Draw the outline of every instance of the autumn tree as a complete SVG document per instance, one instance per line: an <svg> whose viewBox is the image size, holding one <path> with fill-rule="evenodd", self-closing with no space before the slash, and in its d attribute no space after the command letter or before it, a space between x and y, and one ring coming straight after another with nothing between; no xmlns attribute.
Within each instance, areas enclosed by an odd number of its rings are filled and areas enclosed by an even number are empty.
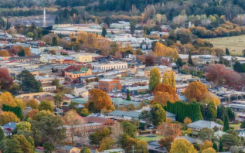
<svg viewBox="0 0 245 153"><path fill-rule="evenodd" d="M165 147L169 152L172 143L174 139L172 136L168 136L170 137L165 137L159 140L158 142L160 146Z"/></svg>
<svg viewBox="0 0 245 153"><path fill-rule="evenodd" d="M153 50L154 52L154 56L159 57L159 56L166 57L170 57L172 58L176 61L179 56L177 50L173 48L168 47L163 44L159 42L157 42Z"/></svg>
<svg viewBox="0 0 245 153"><path fill-rule="evenodd" d="M95 131L95 132L90 134L89 137L89 143L93 145L99 145L101 143L102 139L108 137L110 135L110 131L107 127L103 127L105 128Z"/></svg>
<svg viewBox="0 0 245 153"><path fill-rule="evenodd" d="M90 149L86 147L83 147L80 153L92 153Z"/></svg>
<svg viewBox="0 0 245 153"><path fill-rule="evenodd" d="M7 92L5 92L1 94L0 97L0 107L4 106L2 105L4 104L15 107L16 105L17 107L17 105L11 93Z"/></svg>
<svg viewBox="0 0 245 153"><path fill-rule="evenodd" d="M186 117L184 120L185 125L186 124L188 124L192 123L192 120L188 117Z"/></svg>
<svg viewBox="0 0 245 153"><path fill-rule="evenodd" d="M14 135L13 138L19 141L21 148L21 149L23 152L24 153L33 153L34 151L34 149L31 143L29 142L28 141L23 135Z"/></svg>
<svg viewBox="0 0 245 153"><path fill-rule="evenodd" d="M112 138L116 145L117 143L118 147L120 144L120 140L123 134L124 133L122 124L118 122L115 122L113 126L111 128L111 133L110 137Z"/></svg>
<svg viewBox="0 0 245 153"><path fill-rule="evenodd" d="M8 51L4 50L0 50L0 57L8 57L9 55Z"/></svg>
<svg viewBox="0 0 245 153"><path fill-rule="evenodd" d="M201 144L200 149L201 152L206 149L212 147L213 147L213 143L209 140L206 140Z"/></svg>
<svg viewBox="0 0 245 153"><path fill-rule="evenodd" d="M40 106L39 104L38 108L40 111L43 110L48 110L52 112L53 112L54 108L54 105L52 101L43 100L42 102L41 100Z"/></svg>
<svg viewBox="0 0 245 153"><path fill-rule="evenodd" d="M208 148L203 150L201 153L216 153L216 150L215 150L211 147Z"/></svg>
<svg viewBox="0 0 245 153"><path fill-rule="evenodd" d="M10 75L8 70L5 68L0 68L0 90L6 90L10 89L10 88L13 84L13 80Z"/></svg>
<svg viewBox="0 0 245 153"><path fill-rule="evenodd" d="M112 145L113 147L114 142L112 138L110 137L107 137L103 138L100 144L99 150L102 151L106 150L111 149Z"/></svg>
<svg viewBox="0 0 245 153"><path fill-rule="evenodd" d="M166 121L168 122L165 122L159 125L157 128L159 132L159 134L164 135L166 137L171 137L175 138L181 135L182 133L181 128L182 128L181 124L177 123L173 123L170 121Z"/></svg>
<svg viewBox="0 0 245 153"><path fill-rule="evenodd" d="M2 112L0 115L0 125L2 125L6 124L10 122L18 122L21 120L12 112Z"/></svg>
<svg viewBox="0 0 245 153"><path fill-rule="evenodd" d="M160 83L161 77L160 73L158 69L159 68L152 68L150 72L149 86L149 90L152 91L154 90L156 86Z"/></svg>
<svg viewBox="0 0 245 153"><path fill-rule="evenodd" d="M196 149L194 147L190 142L184 139L175 139L171 146L170 153L197 153Z"/></svg>
<svg viewBox="0 0 245 153"><path fill-rule="evenodd" d="M77 135L83 135L83 131L81 127L81 129L76 127L78 125L80 125L86 122L81 118L79 118L79 114L74 110L70 110L66 113L65 114L63 118L64 124L70 127L69 129L70 133L70 136L73 144L74 140L74 137Z"/></svg>
<svg viewBox="0 0 245 153"><path fill-rule="evenodd" d="M146 56L145 59L145 65L148 66L154 66L155 64L154 57L152 56Z"/></svg>
<svg viewBox="0 0 245 153"><path fill-rule="evenodd" d="M110 98L107 94L107 93L102 90L98 89L92 89L89 93L89 98L87 103L86 104L86 105L89 110L89 111L94 112L101 112L101 110L111 111L115 109L112 102Z"/></svg>
<svg viewBox="0 0 245 153"><path fill-rule="evenodd" d="M34 119L39 112L39 110L37 109L33 109L29 111L28 111L26 116L29 118Z"/></svg>
<svg viewBox="0 0 245 153"><path fill-rule="evenodd" d="M170 71L168 72L164 72L163 74L162 83L172 86L174 88L176 88L175 75L174 71Z"/></svg>
<svg viewBox="0 0 245 153"><path fill-rule="evenodd" d="M205 99L204 97L203 102L207 104L211 102L213 102L215 106L219 106L220 104L220 99L215 95L211 93L207 93L204 95Z"/></svg>
<svg viewBox="0 0 245 153"><path fill-rule="evenodd" d="M38 102L34 99L32 99L28 101L28 106L32 108L33 109L37 109L38 107Z"/></svg>
<svg viewBox="0 0 245 153"><path fill-rule="evenodd" d="M199 102L203 100L205 97L203 96L207 93L209 93L209 92L206 86L200 82L198 81L193 82L189 83L189 84L185 90L184 93L186 97L187 97L189 101L195 101Z"/></svg>

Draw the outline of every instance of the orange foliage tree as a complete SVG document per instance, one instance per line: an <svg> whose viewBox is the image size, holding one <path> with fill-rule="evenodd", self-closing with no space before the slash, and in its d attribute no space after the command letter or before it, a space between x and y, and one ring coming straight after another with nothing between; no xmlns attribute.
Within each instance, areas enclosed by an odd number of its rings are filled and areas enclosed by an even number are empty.
<svg viewBox="0 0 245 153"><path fill-rule="evenodd" d="M173 123L170 121L168 121L163 123L157 127L157 132L158 130L159 134L164 135L166 137L171 137L175 138L181 135L182 133L181 129L182 127L180 123Z"/></svg>
<svg viewBox="0 0 245 153"><path fill-rule="evenodd" d="M185 96L190 100L188 101L195 101L199 102L203 100L205 98L205 94L208 93L209 93L209 92L206 86L200 82L198 81L194 81L196 82L191 82L187 87L184 92Z"/></svg>
<svg viewBox="0 0 245 153"><path fill-rule="evenodd" d="M176 89L169 85L162 83L160 84L158 84L155 88L153 92L154 96L154 98L152 102L153 103L159 103L165 105L166 105L167 101L174 102L178 101L179 99L176 93Z"/></svg>
<svg viewBox="0 0 245 153"><path fill-rule="evenodd" d="M107 94L107 93L102 90L98 89L92 89L89 93L89 98L87 104L86 102L86 107L92 112L101 112L101 110L110 111L115 109L113 104L110 98Z"/></svg>
<svg viewBox="0 0 245 153"><path fill-rule="evenodd" d="M0 53L0 57L5 57L9 56L9 55L8 51L4 50L1 50Z"/></svg>
<svg viewBox="0 0 245 153"><path fill-rule="evenodd" d="M160 57L159 56L167 57L171 57L175 60L177 60L177 59L179 56L177 50L173 48L168 47L163 44L159 42L157 42L154 48L154 56Z"/></svg>
<svg viewBox="0 0 245 153"><path fill-rule="evenodd" d="M211 141L207 140L206 139L203 143L202 145L201 143L200 150L201 151L202 151L208 148L213 147L213 143Z"/></svg>

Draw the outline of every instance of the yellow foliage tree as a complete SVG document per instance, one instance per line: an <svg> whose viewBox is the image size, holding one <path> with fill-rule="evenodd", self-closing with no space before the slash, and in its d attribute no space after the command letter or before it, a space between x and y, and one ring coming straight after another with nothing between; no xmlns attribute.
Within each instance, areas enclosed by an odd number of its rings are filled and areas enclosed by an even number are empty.
<svg viewBox="0 0 245 153"><path fill-rule="evenodd" d="M24 99L18 98L16 98L14 99L16 104L18 105L16 106L19 106L22 110L26 108L26 103L22 100Z"/></svg>
<svg viewBox="0 0 245 153"><path fill-rule="evenodd" d="M9 54L7 50L1 50L0 53L0 57L5 57L9 56Z"/></svg>
<svg viewBox="0 0 245 153"><path fill-rule="evenodd" d="M206 139L203 143L202 145L201 143L200 150L202 151L208 148L213 147L213 143L211 141L207 140Z"/></svg>
<svg viewBox="0 0 245 153"><path fill-rule="evenodd" d="M150 72L149 85L149 90L152 91L154 90L156 86L160 83L161 79L161 76L159 71L158 68L152 68Z"/></svg>
<svg viewBox="0 0 245 153"><path fill-rule="evenodd" d="M31 107L33 109L37 109L39 104L38 103L35 99L31 99L30 101L29 99L28 106Z"/></svg>
<svg viewBox="0 0 245 153"><path fill-rule="evenodd" d="M211 147L209 148L208 148L202 151L201 153L217 153L216 150Z"/></svg>
<svg viewBox="0 0 245 153"><path fill-rule="evenodd" d="M189 101L195 101L200 102L205 98L205 94L209 93L209 92L206 86L200 82L198 81L193 82L189 83L189 84L185 90L184 93L186 97L187 97Z"/></svg>
<svg viewBox="0 0 245 153"><path fill-rule="evenodd" d="M174 71L170 71L168 72L164 72L163 75L162 83L164 83L173 87L174 88L176 88L175 74Z"/></svg>
<svg viewBox="0 0 245 153"><path fill-rule="evenodd" d="M102 139L99 150L102 151L106 150L111 149L112 145L113 147L114 142L112 138L110 137L106 137Z"/></svg>
<svg viewBox="0 0 245 153"><path fill-rule="evenodd" d="M175 139L171 146L171 148L170 153L197 153L197 152L193 145L188 141L184 139Z"/></svg>
<svg viewBox="0 0 245 153"><path fill-rule="evenodd" d="M188 124L192 123L192 120L188 117L186 117L184 120L185 125L186 124Z"/></svg>
<svg viewBox="0 0 245 153"><path fill-rule="evenodd" d="M205 97L203 100L204 103L208 103L212 102L217 106L221 105L219 104L221 103L219 98L215 95L211 93L207 93L203 96Z"/></svg>
<svg viewBox="0 0 245 153"><path fill-rule="evenodd" d="M6 124L10 122L18 122L21 120L12 112L2 112L0 115L0 125L2 125Z"/></svg>
<svg viewBox="0 0 245 153"><path fill-rule="evenodd" d="M179 56L177 50L173 48L168 47L163 44L159 42L157 42L154 48L154 56L160 57L159 56L167 57L171 57L175 60L177 60L177 59Z"/></svg>
<svg viewBox="0 0 245 153"><path fill-rule="evenodd" d="M17 105L11 93L7 92L5 92L1 94L0 97L0 106L1 108L3 104L4 104L15 107L16 105L17 107Z"/></svg>

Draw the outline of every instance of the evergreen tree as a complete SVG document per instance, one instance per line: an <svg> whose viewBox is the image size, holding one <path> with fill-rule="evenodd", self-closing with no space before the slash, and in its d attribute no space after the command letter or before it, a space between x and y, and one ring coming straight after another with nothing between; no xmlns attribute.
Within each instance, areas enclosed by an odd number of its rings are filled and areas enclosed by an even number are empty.
<svg viewBox="0 0 245 153"><path fill-rule="evenodd" d="M41 85L40 81L37 81L34 76L35 75L31 74L28 70L24 70L18 75L18 79L20 82L20 86L22 90L22 91L27 92L38 92L41 86Z"/></svg>
<svg viewBox="0 0 245 153"><path fill-rule="evenodd" d="M104 21L108 26L109 27L111 23L111 19L108 15L107 17L105 17Z"/></svg>
<svg viewBox="0 0 245 153"><path fill-rule="evenodd" d="M213 142L213 148L218 152L219 151L218 148L217 143L215 142Z"/></svg>
<svg viewBox="0 0 245 153"><path fill-rule="evenodd" d="M243 68L241 63L238 61L236 61L233 67L234 71L241 73L243 72Z"/></svg>
<svg viewBox="0 0 245 153"><path fill-rule="evenodd" d="M156 104L154 105L153 105L150 112L151 114L152 119L151 120L153 125L156 126L157 126L166 121L166 113L162 106L160 104Z"/></svg>
<svg viewBox="0 0 245 153"><path fill-rule="evenodd" d="M223 152L223 144L222 139L220 139L219 148L219 152Z"/></svg>
<svg viewBox="0 0 245 153"><path fill-rule="evenodd" d="M136 21L132 19L130 22L130 31L133 36L135 29L136 31Z"/></svg>
<svg viewBox="0 0 245 153"><path fill-rule="evenodd" d="M59 19L57 15L55 18L55 24L59 24Z"/></svg>
<svg viewBox="0 0 245 153"><path fill-rule="evenodd" d="M9 24L9 19L7 18L6 30L8 30L11 26L10 22Z"/></svg>
<svg viewBox="0 0 245 153"><path fill-rule="evenodd" d="M213 102L211 102L208 104L207 111L207 119L211 121L213 121L217 116L217 111L215 106Z"/></svg>
<svg viewBox="0 0 245 153"><path fill-rule="evenodd" d="M194 66L194 64L192 60L191 54L189 54L188 60L188 64L192 66Z"/></svg>
<svg viewBox="0 0 245 153"><path fill-rule="evenodd" d="M230 129L229 124L229 119L227 114L225 114L224 119L224 124L223 131L225 132Z"/></svg>
<svg viewBox="0 0 245 153"><path fill-rule="evenodd" d="M0 130L0 143L2 139L3 140L5 136L4 133L3 129L1 127Z"/></svg>
<svg viewBox="0 0 245 153"><path fill-rule="evenodd" d="M18 118L22 120L24 117L21 107L18 106L14 107L7 105L3 104L2 110L6 112L8 112L9 111L14 113Z"/></svg>
<svg viewBox="0 0 245 153"><path fill-rule="evenodd" d="M226 55L230 55L229 49L227 48L224 50L226 51Z"/></svg>
<svg viewBox="0 0 245 153"><path fill-rule="evenodd" d="M127 96L126 100L132 101L131 100L130 93L129 94L129 89L127 89Z"/></svg>
<svg viewBox="0 0 245 153"><path fill-rule="evenodd" d="M178 58L176 62L176 64L178 67L182 67L184 65L182 59L180 58Z"/></svg>
<svg viewBox="0 0 245 153"><path fill-rule="evenodd" d="M101 34L104 38L107 34L107 31L105 27L103 27L102 30L102 34Z"/></svg>
<svg viewBox="0 0 245 153"><path fill-rule="evenodd" d="M51 46L58 46L57 38L55 37L53 37L52 40Z"/></svg>

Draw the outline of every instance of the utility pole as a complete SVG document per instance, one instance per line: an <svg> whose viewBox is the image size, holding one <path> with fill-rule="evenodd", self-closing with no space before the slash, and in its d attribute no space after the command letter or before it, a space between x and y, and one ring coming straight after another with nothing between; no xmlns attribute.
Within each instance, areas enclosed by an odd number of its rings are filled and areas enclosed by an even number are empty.
<svg viewBox="0 0 245 153"><path fill-rule="evenodd" d="M134 153L134 147L136 146L132 146L132 153Z"/></svg>

